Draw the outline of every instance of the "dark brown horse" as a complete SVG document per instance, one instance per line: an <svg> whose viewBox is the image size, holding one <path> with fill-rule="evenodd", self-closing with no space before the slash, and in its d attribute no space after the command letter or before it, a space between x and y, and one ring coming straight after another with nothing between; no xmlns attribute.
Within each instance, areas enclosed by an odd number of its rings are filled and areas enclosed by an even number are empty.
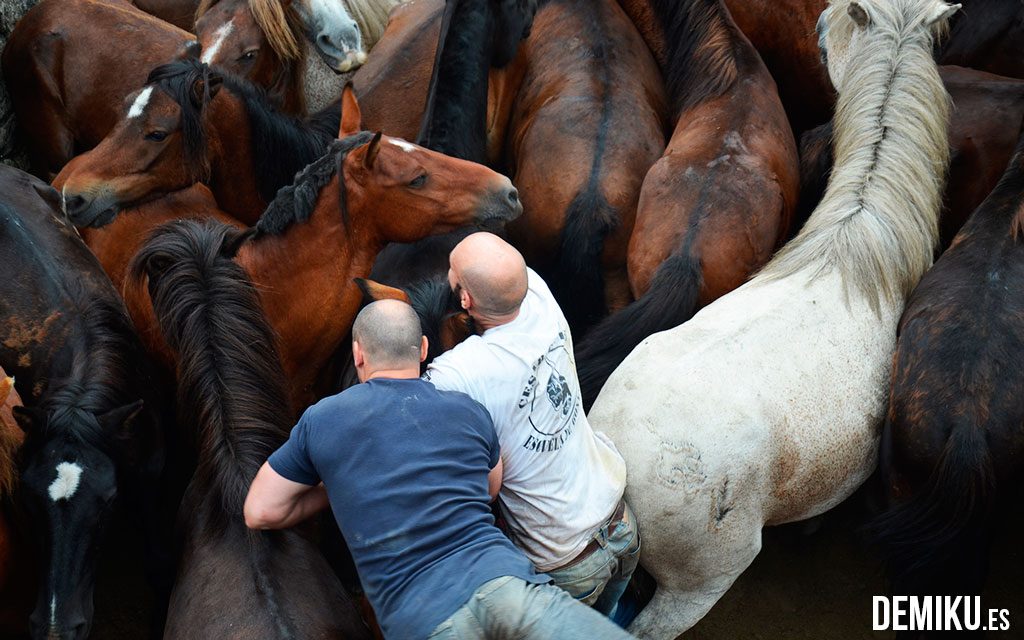
<svg viewBox="0 0 1024 640"><path fill-rule="evenodd" d="M1004 76L1024 79L1024 4L1018 0L963 0L963 10L952 18L949 36L937 44L936 57L940 64L963 66Z"/></svg>
<svg viewBox="0 0 1024 640"><path fill-rule="evenodd" d="M949 248L923 278L910 297L901 320L888 413L883 431L880 466L890 505L871 527L885 552L896 593L926 595L940 593L979 594L985 582L991 533L1003 522L1007 511L1020 509L1024 429L1024 371L1020 366L1024 351L1024 135L999 184L966 223Z"/></svg>
<svg viewBox="0 0 1024 640"><path fill-rule="evenodd" d="M352 278L367 276L377 254L389 242L409 242L475 222L502 221L516 217L522 209L510 180L480 165L444 156L394 138L360 131L360 113L352 91L348 88L343 96L342 139L332 145L326 155L306 168L291 186L283 189L258 222L254 238L239 248L238 261L259 289L264 310L276 333L293 409L302 409L315 395L313 382L347 335L360 303L360 293ZM129 286L125 297L137 326L155 327L147 295ZM167 351L156 331L141 329L142 338L156 354Z"/></svg>
<svg viewBox="0 0 1024 640"><path fill-rule="evenodd" d="M952 154L944 198L944 207L940 221L940 247L946 247L970 215L981 203L998 182L1014 150L1017 141L1013 129L1006 127L1006 122L1018 122L1024 115L1024 81L954 66L940 67L940 73L957 113L949 122L949 137ZM806 133L801 142L801 196L794 227L799 228L816 206L824 191L832 167L831 124L827 123Z"/></svg>
<svg viewBox="0 0 1024 640"><path fill-rule="evenodd" d="M582 392L588 408L610 373L647 336L682 324L702 307L739 286L766 261L785 238L796 203L799 179L796 146L772 79L752 46L733 23L720 0L637 0L647 7L666 44L666 81L677 124L664 156L647 172L640 195L636 224L629 242L629 282L636 301L595 328L576 351Z"/></svg>
<svg viewBox="0 0 1024 640"><path fill-rule="evenodd" d="M257 290L233 257L244 236L242 231L219 223L180 221L160 228L138 256L134 268L148 277L148 289L162 332L177 359L179 423L195 429L198 446L198 466L182 502L179 518L183 549L163 637L168 639L205 638L242 639L313 638L359 639L371 637L356 608L313 543L298 530L251 532L244 524L242 509L249 485L266 458L285 441L291 424L285 381L275 346L275 333L263 314Z"/></svg>
<svg viewBox="0 0 1024 640"><path fill-rule="evenodd" d="M98 0L44 0L25 14L14 29L3 51L2 63L3 73L34 172L49 180L75 155L95 146L107 135L123 114L121 107L123 99L144 84L149 71L158 65L186 54L194 47L194 36L140 11L126 2Z"/></svg>
<svg viewBox="0 0 1024 640"><path fill-rule="evenodd" d="M18 525L21 519L13 497L18 477L16 462L17 452L25 438L13 415L13 408L23 406L19 395L14 386L15 381L0 368L0 450L0 637L21 637L28 633L28 618L32 608L34 589L29 536Z"/></svg>
<svg viewBox="0 0 1024 640"><path fill-rule="evenodd" d="M506 153L512 178L522 194L524 217L509 227L510 240L521 250L528 262L544 275L574 327L585 327L631 300L626 271L626 251L644 175L664 150L664 89L654 61L632 23L613 0L549 0L538 9L530 36L522 45L526 67L508 128Z"/></svg>
<svg viewBox="0 0 1024 640"><path fill-rule="evenodd" d="M20 276L4 280L0 296L0 366L15 377L26 407L13 413L26 435L21 455L19 495L40 546L37 572L39 588L31 621L34 637L79 639L88 635L93 613L92 596L98 548L117 501L124 501L140 523L155 527L156 489L162 466L162 441L147 363L119 296L72 227L59 219L59 195L46 184L9 167L0 168L0 259ZM149 531L151 542L156 542L158 531Z"/></svg>
<svg viewBox="0 0 1024 640"><path fill-rule="evenodd" d="M69 163L54 182L64 195L67 215L76 226L101 226L110 222L121 208L133 206L168 192L179 190L198 182L208 184L221 208L232 216L251 225L282 186L289 184L296 173L322 154L338 129L339 110L337 104L305 121L277 112L258 88L237 77L217 72L197 60L187 59L159 67L152 72L145 87L128 98L119 122L99 146Z"/></svg>

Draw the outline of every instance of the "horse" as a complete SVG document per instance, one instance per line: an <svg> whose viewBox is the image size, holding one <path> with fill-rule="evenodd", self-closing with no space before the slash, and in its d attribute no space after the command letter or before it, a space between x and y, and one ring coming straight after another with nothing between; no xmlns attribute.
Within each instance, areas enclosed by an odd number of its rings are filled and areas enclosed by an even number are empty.
<svg viewBox="0 0 1024 640"><path fill-rule="evenodd" d="M640 563L658 583L653 599L629 627L640 638L674 638L701 619L760 552L762 527L811 518L835 506L851 494L874 470L898 321L906 297L931 263L944 175L949 156L946 132L950 104L931 54L935 36L958 7L936 0L834 0L818 20L823 54L838 95L835 135L837 160L827 194L802 230L749 282L704 308L692 320L641 342L609 378L588 416L593 426L609 435L626 461L630 478L625 494L645 535Z"/></svg>
<svg viewBox="0 0 1024 640"><path fill-rule="evenodd" d="M25 14L13 30L2 54L2 70L33 173L50 181L73 156L97 145L118 122L121 100L144 84L148 72L157 65L194 52L194 36L144 13L125 2L94 0L43 0Z"/></svg>
<svg viewBox="0 0 1024 640"><path fill-rule="evenodd" d="M947 247L966 220L997 184L1014 151L1016 139L1004 123L1019 121L1024 115L1024 81L955 66L940 66L940 73L958 116L949 122L949 140L952 154L940 222L940 247ZM794 227L799 228L819 201L826 185L832 164L832 123L827 123L806 133L801 142L801 193Z"/></svg>
<svg viewBox="0 0 1024 640"><path fill-rule="evenodd" d="M899 336L892 371L892 387L882 437L880 469L889 504L868 529L882 548L898 594L958 593L980 595L986 577L992 532L1000 524L1000 514L1019 505L1020 469L1017 461L1024 452L1024 405L1019 401L1024 388L1016 357L1024 352L1020 279L1024 275L1024 138L1021 134L1013 156L997 186L982 203L910 296L899 326Z"/></svg>
<svg viewBox="0 0 1024 640"><path fill-rule="evenodd" d="M27 620L32 608L32 594L34 590L29 541L17 525L19 513L13 499L17 483L17 452L23 442L24 436L13 415L13 408L23 406L20 396L14 387L14 379L10 377L0 368L0 471L0 634L4 637L19 637L28 631Z"/></svg>
<svg viewBox="0 0 1024 640"><path fill-rule="evenodd" d="M275 334L262 312L258 292L241 267L232 258L246 232L216 222L178 221L159 228L136 258L132 270L144 274L162 333L177 357L179 423L194 427L199 448L199 462L179 510L179 528L183 534L182 553L163 638L172 639L206 637L247 639L274 638L370 638L354 604L312 542L298 530L252 532L245 527L242 509L250 483L267 457L286 440L292 422L287 406L285 379L275 346Z"/></svg>
<svg viewBox="0 0 1024 640"><path fill-rule="evenodd" d="M358 25L341 2L313 2L309 0L282 3L275 0L205 0L196 7L195 31L203 51L202 60L237 75L241 75L283 97L282 108L291 113L304 114L308 104L312 110L319 110L337 98L346 79L338 74L354 70L367 60L366 51L379 39L389 11L398 0L364 0L347 4L359 10L362 21ZM362 34L368 31L374 37L364 43Z"/></svg>
<svg viewBox="0 0 1024 640"><path fill-rule="evenodd" d="M163 462L163 440L148 364L121 299L73 228L59 217L60 197L51 187L21 171L0 166L0 261L16 267L20 278L8 280L0 294L0 367L17 378L17 388L26 406L14 408L13 414L24 433L18 494L40 548L37 569L39 587L31 620L34 638L83 638L88 635L93 613L92 597L98 549L118 498L145 524L151 544L158 544L156 492Z"/></svg>
<svg viewBox="0 0 1024 640"><path fill-rule="evenodd" d="M237 260L260 291L264 311L276 334L293 410L301 410L316 396L315 382L348 333L359 306L360 292L351 279L368 275L375 257L388 242L409 242L474 223L499 223L518 216L522 207L509 179L483 166L438 154L400 139L361 130L360 108L350 87L342 95L342 118L338 141L329 146L328 152L301 172L294 183L279 192L239 250ZM156 332L148 297L129 282L125 289L126 302L147 348L156 355L167 351Z"/></svg>
<svg viewBox="0 0 1024 640"><path fill-rule="evenodd" d="M968 0L963 3L965 9L952 20L948 37L937 43L935 54L941 64L968 67L1002 76L1024 79L1024 4L1013 0Z"/></svg>
<svg viewBox="0 0 1024 640"><path fill-rule="evenodd" d="M636 301L603 321L584 337L576 352L583 397L588 408L615 367L647 336L676 326L690 319L697 310L736 288L765 263L786 238L799 189L799 168L795 141L772 79L754 49L734 25L720 0L640 0L647 3L666 43L666 79L676 125L664 155L647 171L640 194L636 223L629 240L627 264L630 288Z"/></svg>
<svg viewBox="0 0 1024 640"><path fill-rule="evenodd" d="M580 332L608 312L629 303L630 293L626 275L626 251L644 175L664 150L664 89L654 61L632 23L614 0L550 0L538 8L530 36L521 46L526 65L506 133L506 162L523 199L523 218L508 227L510 240L545 278L566 313L572 327Z"/></svg>
<svg viewBox="0 0 1024 640"><path fill-rule="evenodd" d="M338 128L339 110L338 103L304 121L277 111L269 104L260 90L244 80L212 69L200 61L188 59L154 68L145 87L128 97L119 123L97 147L71 161L53 182L63 194L67 216L77 226L101 226L110 222L121 208L133 206L165 193L180 190L199 181L209 185L221 209L241 221L252 225L280 188L290 183L296 172L322 155Z"/></svg>
<svg viewBox="0 0 1024 640"><path fill-rule="evenodd" d="M196 9L200 0L130 0L138 9L173 25L183 30L191 32L194 28Z"/></svg>

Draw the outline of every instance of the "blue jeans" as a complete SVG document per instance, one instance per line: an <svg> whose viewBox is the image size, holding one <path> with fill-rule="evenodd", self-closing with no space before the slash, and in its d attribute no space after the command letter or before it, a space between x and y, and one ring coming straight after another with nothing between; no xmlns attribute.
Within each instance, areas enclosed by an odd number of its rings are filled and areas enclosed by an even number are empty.
<svg viewBox="0 0 1024 640"><path fill-rule="evenodd" d="M486 582L471 596L470 600L436 628L428 640L474 640L478 639L513 640L525 639L548 640L618 640L633 637L597 612L575 600L564 591L550 584L533 584L512 576L506 576Z"/></svg>
<svg viewBox="0 0 1024 640"><path fill-rule="evenodd" d="M639 560L641 541L635 518L627 504L620 520L612 519L599 529L593 536L600 547L588 556L563 567L546 572L555 585L563 589L575 598L610 617L626 588Z"/></svg>

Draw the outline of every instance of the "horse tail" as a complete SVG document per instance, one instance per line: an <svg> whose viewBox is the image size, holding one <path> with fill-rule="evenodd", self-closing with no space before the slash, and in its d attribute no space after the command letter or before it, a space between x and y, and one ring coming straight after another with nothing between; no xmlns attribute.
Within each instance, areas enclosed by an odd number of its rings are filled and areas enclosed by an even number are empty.
<svg viewBox="0 0 1024 640"><path fill-rule="evenodd" d="M687 254L674 254L660 265L647 292L625 308L602 321L584 339L575 353L584 406L588 411L610 375L637 345L654 333L671 329L690 319L698 310L700 289L703 281L699 257Z"/></svg>
<svg viewBox="0 0 1024 640"><path fill-rule="evenodd" d="M868 524L867 531L871 539L881 549L895 587L914 591L928 591L938 579L962 589L964 583L981 586L989 523L996 496L996 476L984 430L976 424L954 428L928 480L917 495L892 506ZM883 432L880 461L883 471L892 467L892 423L887 419Z"/></svg>
<svg viewBox="0 0 1024 640"><path fill-rule="evenodd" d="M620 224L618 212L605 198L597 187L590 186L581 190L567 207L564 225L560 235L560 245L557 259L547 280L552 292L558 300L573 330L580 330L592 325L605 315L606 311L602 270L600 262L606 236Z"/></svg>
<svg viewBox="0 0 1024 640"><path fill-rule="evenodd" d="M251 482L260 466L285 438L289 418L282 370L276 349L276 338L263 313L256 289L242 268L232 259L240 246L252 234L221 223L181 220L159 227L133 261L130 277L139 282L146 275L154 312L166 341L176 355L180 422L196 429L200 459L195 479L209 487L209 499L220 499L214 513L241 522L243 504Z"/></svg>

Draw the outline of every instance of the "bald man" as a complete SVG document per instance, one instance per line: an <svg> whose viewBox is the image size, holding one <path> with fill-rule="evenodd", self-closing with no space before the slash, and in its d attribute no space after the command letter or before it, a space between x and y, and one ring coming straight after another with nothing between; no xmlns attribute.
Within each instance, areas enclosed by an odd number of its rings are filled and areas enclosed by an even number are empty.
<svg viewBox="0 0 1024 640"><path fill-rule="evenodd" d="M537 573L527 558L496 528L488 505L500 486L501 466L497 436L485 409L463 393L440 391L418 377L427 346L414 310L403 302L391 300L372 303L359 313L353 327L353 354L360 384L308 408L284 445L261 468L251 487L244 508L246 522L251 528L268 529L290 527L329 505L348 544L364 588L386 638L405 640L455 638L629 638L626 633L550 584L548 578Z"/></svg>
<svg viewBox="0 0 1024 640"><path fill-rule="evenodd" d="M543 280L527 267L520 252L491 233L476 233L461 241L450 254L449 283L462 306L474 320L479 333L433 361L424 376L439 389L462 391L486 407L498 432L503 466L503 483L500 491L501 505L512 540L526 553L538 571L546 572L556 585L607 615L612 613L638 562L640 539L632 513L623 500L626 476L624 461L611 443L591 429L582 407L570 331L563 313Z"/></svg>

